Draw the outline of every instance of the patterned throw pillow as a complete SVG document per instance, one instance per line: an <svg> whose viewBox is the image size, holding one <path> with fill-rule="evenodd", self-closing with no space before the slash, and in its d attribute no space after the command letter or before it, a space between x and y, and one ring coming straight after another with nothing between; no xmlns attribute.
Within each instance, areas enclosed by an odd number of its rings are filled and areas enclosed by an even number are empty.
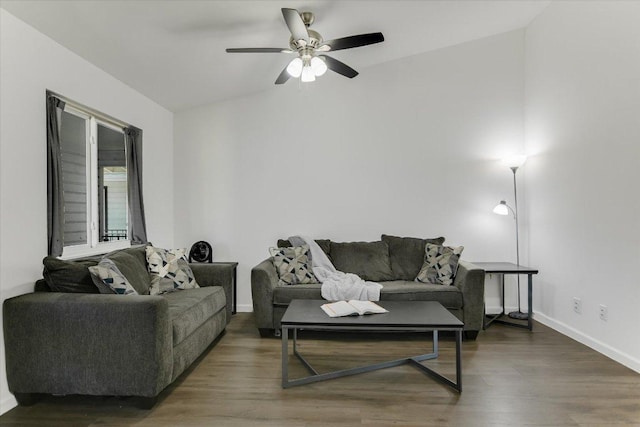
<svg viewBox="0 0 640 427"><path fill-rule="evenodd" d="M284 248L270 248L269 250L279 277L279 285L291 285L300 284L317 283L317 280L310 267L308 257L309 245Z"/></svg>
<svg viewBox="0 0 640 427"><path fill-rule="evenodd" d="M187 249L176 249L168 250L151 246L147 246L145 250L151 280L150 295L157 295L177 290L199 288L192 271L188 264L187 257Z"/></svg>
<svg viewBox="0 0 640 427"><path fill-rule="evenodd" d="M122 295L138 295L138 293L131 285L124 275L120 271L113 261L107 258L104 258L95 266L88 267L95 284L100 288L105 286L112 290L114 293Z"/></svg>
<svg viewBox="0 0 640 427"><path fill-rule="evenodd" d="M459 258L464 248L463 246L455 247L449 247L427 243L425 247L425 257L423 265L415 280L419 282L444 285L452 285L454 281L457 270Z"/></svg>

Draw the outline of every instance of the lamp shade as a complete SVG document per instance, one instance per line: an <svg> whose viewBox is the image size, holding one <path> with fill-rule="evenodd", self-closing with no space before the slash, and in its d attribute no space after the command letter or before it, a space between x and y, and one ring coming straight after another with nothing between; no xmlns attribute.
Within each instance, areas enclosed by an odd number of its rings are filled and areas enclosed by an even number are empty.
<svg viewBox="0 0 640 427"><path fill-rule="evenodd" d="M515 155L505 158L502 160L505 165L510 168L518 168L524 164L527 158L525 155Z"/></svg>
<svg viewBox="0 0 640 427"><path fill-rule="evenodd" d="M316 77L317 76L321 76L326 72L328 67L322 59L318 57L313 57L310 61L310 65Z"/></svg>
<svg viewBox="0 0 640 427"><path fill-rule="evenodd" d="M301 74L303 70L303 63L302 59L298 58L294 58L289 64L287 67L287 71L291 76L295 78L300 77Z"/></svg>
<svg viewBox="0 0 640 427"><path fill-rule="evenodd" d="M315 81L315 74L312 69L310 65L305 65L302 70L301 79L302 82L311 82Z"/></svg>
<svg viewBox="0 0 640 427"><path fill-rule="evenodd" d="M493 211L495 214L502 215L507 215L509 214L509 210L507 206L506 201L502 200L504 201L500 201L500 203L494 207Z"/></svg>

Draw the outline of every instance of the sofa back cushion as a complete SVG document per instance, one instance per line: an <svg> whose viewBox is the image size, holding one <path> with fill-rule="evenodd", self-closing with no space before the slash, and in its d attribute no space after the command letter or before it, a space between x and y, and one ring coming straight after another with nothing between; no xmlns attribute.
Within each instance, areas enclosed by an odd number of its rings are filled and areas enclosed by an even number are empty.
<svg viewBox="0 0 640 427"><path fill-rule="evenodd" d="M400 237L383 234L381 237L382 241L387 243L389 248L389 256L392 270L395 280L402 280L411 281L415 280L422 267L425 256L425 248L427 243L438 245L443 245L445 238L443 237L425 239L409 237Z"/></svg>
<svg viewBox="0 0 640 427"><path fill-rule="evenodd" d="M55 257L48 256L43 259L44 270L43 271L43 276L50 290L54 292L79 293L99 293L98 289L94 284L90 273L88 267L97 265L100 259L94 259L76 260L72 261L68 260L61 260Z"/></svg>
<svg viewBox="0 0 640 427"><path fill-rule="evenodd" d="M394 276L391 267L388 243L381 241L373 242L331 242L331 259L336 269L343 272L356 274L364 280L377 282L384 281L393 280Z"/></svg>

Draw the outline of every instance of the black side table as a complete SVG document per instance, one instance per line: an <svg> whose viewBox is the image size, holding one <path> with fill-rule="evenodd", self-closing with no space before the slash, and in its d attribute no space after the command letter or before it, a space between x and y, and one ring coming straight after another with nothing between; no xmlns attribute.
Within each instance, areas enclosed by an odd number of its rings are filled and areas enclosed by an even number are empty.
<svg viewBox="0 0 640 427"><path fill-rule="evenodd" d="M532 332L533 321L532 323L532 293L533 287L532 276L538 273L538 270L524 266L506 262L473 262L473 264L485 270L485 274L499 274L501 279L502 291L501 297L502 301L502 312L493 316L487 321L487 316L485 316L483 327L485 329L494 322L516 327L526 328ZM526 274L528 277L528 316L526 325L501 319L505 314L505 304L504 297L505 293L504 274Z"/></svg>

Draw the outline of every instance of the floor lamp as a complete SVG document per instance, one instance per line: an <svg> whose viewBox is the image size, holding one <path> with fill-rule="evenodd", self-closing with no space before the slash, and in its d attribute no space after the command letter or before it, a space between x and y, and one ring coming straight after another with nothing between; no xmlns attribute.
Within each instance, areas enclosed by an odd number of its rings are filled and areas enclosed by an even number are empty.
<svg viewBox="0 0 640 427"><path fill-rule="evenodd" d="M517 192L516 173L519 167L523 165L526 160L526 156L520 155L522 156L514 156L503 161L512 170L513 174L514 198L514 203L515 209L511 208L504 199L494 208L493 212L500 215L508 215L510 210L514 217L516 232L516 264L520 266L519 251L519 232ZM508 316L515 319L526 320L528 319L528 313L523 313L521 310L520 293L520 275L517 275L517 287L518 311L510 312Z"/></svg>

